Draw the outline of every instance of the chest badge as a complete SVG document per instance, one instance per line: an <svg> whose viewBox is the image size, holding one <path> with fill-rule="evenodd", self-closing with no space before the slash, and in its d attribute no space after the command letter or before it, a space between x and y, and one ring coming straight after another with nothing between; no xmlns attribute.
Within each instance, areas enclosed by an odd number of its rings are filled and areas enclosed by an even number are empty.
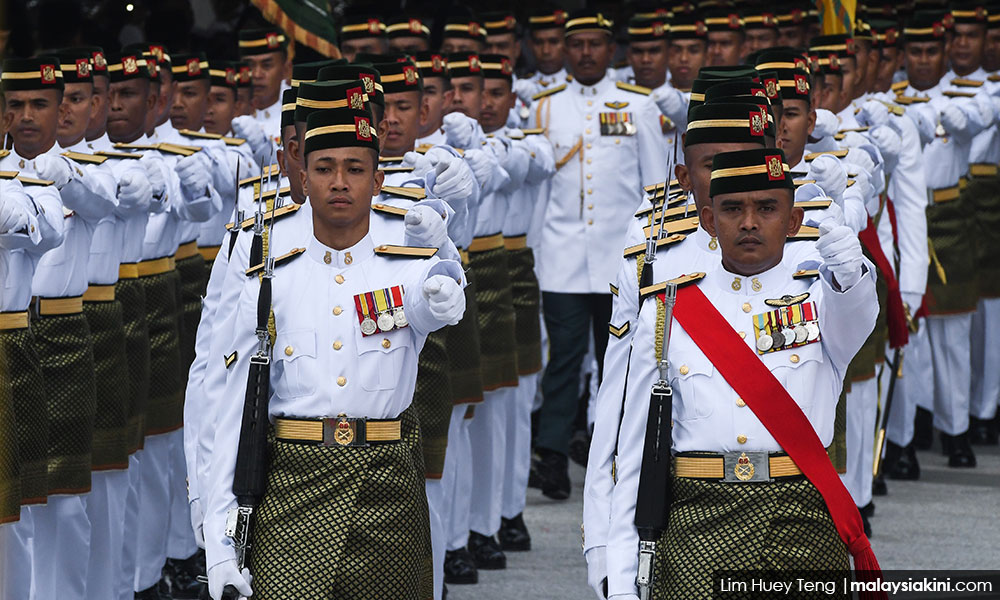
<svg viewBox="0 0 1000 600"><path fill-rule="evenodd" d="M604 102L605 106L614 110L620 110L628 106L629 102L612 101L614 102Z"/></svg>
<svg viewBox="0 0 1000 600"><path fill-rule="evenodd" d="M600 124L600 132L601 136L632 136L636 135L637 131L633 114L629 112L599 112Z"/></svg>
<svg viewBox="0 0 1000 600"><path fill-rule="evenodd" d="M798 347L820 341L820 330L818 320L818 314L815 302L801 302L752 316L757 352L762 355L770 352Z"/></svg>
<svg viewBox="0 0 1000 600"><path fill-rule="evenodd" d="M354 296L355 304L362 335L366 337L379 333L385 333L397 328L407 327L408 323L403 308L404 291L402 286L395 286L376 290Z"/></svg>

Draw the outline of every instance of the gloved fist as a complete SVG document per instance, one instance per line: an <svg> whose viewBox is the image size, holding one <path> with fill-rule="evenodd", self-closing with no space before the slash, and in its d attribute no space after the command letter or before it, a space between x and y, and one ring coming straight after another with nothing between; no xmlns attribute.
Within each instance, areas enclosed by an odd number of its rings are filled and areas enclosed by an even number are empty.
<svg viewBox="0 0 1000 600"><path fill-rule="evenodd" d="M856 117L858 121L862 126L875 127L886 125L889 120L889 114L888 107L883 103L873 100L868 100L862 106Z"/></svg>
<svg viewBox="0 0 1000 600"><path fill-rule="evenodd" d="M412 175L419 178L425 176L427 172L434 168L434 164L427 155L412 151L404 153L403 160L403 166L413 167Z"/></svg>
<svg viewBox="0 0 1000 600"><path fill-rule="evenodd" d="M964 111L954 102L948 102L940 112L940 121L942 126L949 135L960 135L965 132L969 125L968 118Z"/></svg>
<svg viewBox="0 0 1000 600"><path fill-rule="evenodd" d="M815 180L817 185L828 195L835 199L841 198L847 185L847 174L842 164L836 157L829 155L821 155L811 162L806 178Z"/></svg>
<svg viewBox="0 0 1000 600"><path fill-rule="evenodd" d="M117 194L120 206L128 208L137 206L148 205L152 195L152 186L149 180L141 175L138 169L131 169L122 175L119 181Z"/></svg>
<svg viewBox="0 0 1000 600"><path fill-rule="evenodd" d="M463 316L465 309L465 298L463 290L455 280L445 275L433 275L426 280L422 287L422 294L428 302L429 308L435 319L449 325L456 325Z"/></svg>
<svg viewBox="0 0 1000 600"><path fill-rule="evenodd" d="M33 167L36 173L39 178L53 181L55 186L60 189L70 182L74 175L72 167L69 160L64 157L43 154L36 157L33 162Z"/></svg>
<svg viewBox="0 0 1000 600"><path fill-rule="evenodd" d="M541 87L537 82L526 79L519 79L514 82L513 89L518 98L526 107L530 107L533 101L533 96L541 92Z"/></svg>
<svg viewBox="0 0 1000 600"><path fill-rule="evenodd" d="M911 317L916 314L922 304L923 296L922 294L911 292L906 292L900 291L901 297L904 304L909 307L910 311Z"/></svg>
<svg viewBox="0 0 1000 600"><path fill-rule="evenodd" d="M208 572L210 594L213 600L221 600L224 589L228 585L233 585L242 596L247 597L252 596L251 577L248 569L244 568L241 572L237 567L236 560L229 560L211 567Z"/></svg>
<svg viewBox="0 0 1000 600"><path fill-rule="evenodd" d="M192 155L182 158L177 163L175 169L179 178L181 183L192 196L201 196L207 194L211 182L210 169L206 168L203 160L200 156L202 152L198 152Z"/></svg>
<svg viewBox="0 0 1000 600"><path fill-rule="evenodd" d="M600 600L605 600L604 589L605 582L607 578L606 553L606 546L599 546L588 549L585 554L585 558L587 563L588 583L597 595Z"/></svg>
<svg viewBox="0 0 1000 600"><path fill-rule="evenodd" d="M15 198L16 193L25 196L23 191L9 190L5 188L4 195L0 200L0 234L16 233L26 229L31 219L31 215L26 208L26 199L19 197Z"/></svg>
<svg viewBox="0 0 1000 600"><path fill-rule="evenodd" d="M233 118L231 125L232 129L236 137L245 139L253 153L255 162L259 162L263 160L269 161L272 153L272 144L256 120L252 117L248 115L244 115Z"/></svg>
<svg viewBox="0 0 1000 600"><path fill-rule="evenodd" d="M816 244L816 248L822 258L823 262L834 276L837 283L842 290L846 291L860 281L862 274L863 255L860 241L850 228L843 225L835 226L825 223L820 225L820 236Z"/></svg>
<svg viewBox="0 0 1000 600"><path fill-rule="evenodd" d="M427 247L441 248L448 240L446 224L444 219L433 209L427 206L416 205L408 210L404 218L404 227L408 245Z"/></svg>
<svg viewBox="0 0 1000 600"><path fill-rule="evenodd" d="M680 92L668 86L665 92L657 92L653 94L653 99L662 114L667 117L673 120L677 118L678 114L686 110L686 104Z"/></svg>
<svg viewBox="0 0 1000 600"><path fill-rule="evenodd" d="M836 116L831 111L824 109L816 109L816 122L811 137L818 140L834 135L839 129L839 122Z"/></svg>
<svg viewBox="0 0 1000 600"><path fill-rule="evenodd" d="M458 148L465 149L472 148L478 144L478 125L475 120L459 112L453 112L444 116L442 127L445 133L448 145Z"/></svg>
<svg viewBox="0 0 1000 600"><path fill-rule="evenodd" d="M827 196L818 184L810 183L797 187L794 198L796 203L812 201L831 200L830 205L824 209L813 209L805 211L803 224L808 226L817 227L824 222L829 222L839 226L845 224L844 214L841 206L834 199Z"/></svg>
<svg viewBox="0 0 1000 600"><path fill-rule="evenodd" d="M869 137L878 149L883 161L883 172L892 173L894 172L899 160L899 156L902 150L902 141L900 136L887 125L882 125L869 130Z"/></svg>
<svg viewBox="0 0 1000 600"><path fill-rule="evenodd" d="M531 158L530 152L526 146L515 141L512 143L502 164L510 179L508 185L508 189L512 188L516 189L523 184L529 170Z"/></svg>
<svg viewBox="0 0 1000 600"><path fill-rule="evenodd" d="M465 152L464 159L467 165L471 168L478 183L481 188L487 187L493 180L494 174L498 167L496 159L492 154L480 149L470 149Z"/></svg>
<svg viewBox="0 0 1000 600"><path fill-rule="evenodd" d="M865 208L869 216L873 216L878 213L879 203L878 195L872 184L868 173L864 171L859 171L854 178L854 186L858 187L858 192L864 202Z"/></svg>
<svg viewBox="0 0 1000 600"><path fill-rule="evenodd" d="M204 526L204 512L200 499L196 498L189 502L189 511L191 524L195 535L196 541L199 547L204 548L205 544L203 528Z"/></svg>
<svg viewBox="0 0 1000 600"><path fill-rule="evenodd" d="M473 196L477 184L476 179L471 169L463 160L456 157L449 157L448 162L442 161L435 166L436 177L432 190L433 194L455 208L465 203Z"/></svg>
<svg viewBox="0 0 1000 600"><path fill-rule="evenodd" d="M166 181L161 166L158 161L145 157L139 159L139 164L143 167L145 171L151 186L153 198L156 200L162 200L166 191Z"/></svg>

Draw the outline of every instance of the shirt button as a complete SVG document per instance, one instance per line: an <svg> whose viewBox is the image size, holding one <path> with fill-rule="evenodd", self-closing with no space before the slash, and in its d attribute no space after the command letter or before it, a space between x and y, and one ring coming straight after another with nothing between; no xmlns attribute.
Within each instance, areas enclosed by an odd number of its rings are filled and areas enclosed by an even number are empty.
<svg viewBox="0 0 1000 600"><path fill-rule="evenodd" d="M335 341L333 344L333 349L337 351L338 351L343 347L343 343L340 341Z"/></svg>
<svg viewBox="0 0 1000 600"><path fill-rule="evenodd" d="M800 361L800 357L796 354L792 354L789 358L790 362L794 364L798 363Z"/></svg>
<svg viewBox="0 0 1000 600"><path fill-rule="evenodd" d="M616 145L620 145L621 141L620 139L615 139L615 143Z"/></svg>
<svg viewBox="0 0 1000 600"><path fill-rule="evenodd" d="M587 106L591 106L593 105L593 101L588 100L587 102Z"/></svg>
<svg viewBox="0 0 1000 600"><path fill-rule="evenodd" d="M594 222L593 219L589 219L591 220L588 220L588 225L593 225Z"/></svg>
<svg viewBox="0 0 1000 600"><path fill-rule="evenodd" d="M592 144L591 143L587 143L586 145L586 149L590 149L592 148Z"/></svg>
<svg viewBox="0 0 1000 600"><path fill-rule="evenodd" d="M347 381L345 377L341 376L337 378L337 385L341 387L345 386Z"/></svg>
<svg viewBox="0 0 1000 600"><path fill-rule="evenodd" d="M588 128L585 130L585 134L591 134L591 130L592 129ZM589 144L588 147L589 149Z"/></svg>
<svg viewBox="0 0 1000 600"><path fill-rule="evenodd" d="M343 311L342 307L336 305L333 309L333 313L335 316L339 316Z"/></svg>
<svg viewBox="0 0 1000 600"><path fill-rule="evenodd" d="M745 407L746 405L745 401L741 398L737 398L736 403L737 406L740 407Z"/></svg>
<svg viewBox="0 0 1000 600"><path fill-rule="evenodd" d="M739 334L742 339L745 339L746 335L746 332L744 331L740 331Z"/></svg>
<svg viewBox="0 0 1000 600"><path fill-rule="evenodd" d="M595 209L594 208L594 204L588 204L587 208L591 210Z"/></svg>
<svg viewBox="0 0 1000 600"><path fill-rule="evenodd" d="M740 444L745 444L747 441L747 436L743 434L741 434L737 436L737 442Z"/></svg>
<svg viewBox="0 0 1000 600"><path fill-rule="evenodd" d="M749 303L745 303L742 305L742 309L745 313L749 313L752 309L751 304Z"/></svg>
<svg viewBox="0 0 1000 600"><path fill-rule="evenodd" d="M342 275L338 274L337 276L336 274L335 281L339 284L343 284L345 280L345 279Z"/></svg>
<svg viewBox="0 0 1000 600"><path fill-rule="evenodd" d="M391 341L387 339L383 339L382 344L381 342L382 347L387 349L391 347Z"/></svg>
<svg viewBox="0 0 1000 600"><path fill-rule="evenodd" d="M688 374L690 370L688 366L686 365L682 365L679 369L679 373L682 375L686 375Z"/></svg>
<svg viewBox="0 0 1000 600"><path fill-rule="evenodd" d="M284 352L286 356L290 356L294 353L294 348L290 345L285 347Z"/></svg>
<svg viewBox="0 0 1000 600"><path fill-rule="evenodd" d="M591 114L587 114L585 118L587 119L585 120L592 120L592 116Z"/></svg>
<svg viewBox="0 0 1000 600"><path fill-rule="evenodd" d="M588 195L593 194L593 189L591 188L590 187L587 191Z"/></svg>
<svg viewBox="0 0 1000 600"><path fill-rule="evenodd" d="M586 161L587 164L591 164L592 163L592 159L591 158L587 158Z"/></svg>
<svg viewBox="0 0 1000 600"><path fill-rule="evenodd" d="M587 174L585 178L589 180L592 179L592 174Z"/></svg>

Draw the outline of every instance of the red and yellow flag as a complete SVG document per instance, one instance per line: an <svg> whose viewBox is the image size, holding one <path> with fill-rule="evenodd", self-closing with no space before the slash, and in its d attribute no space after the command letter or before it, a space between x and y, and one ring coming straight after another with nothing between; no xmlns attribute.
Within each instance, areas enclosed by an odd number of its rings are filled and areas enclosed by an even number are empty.
<svg viewBox="0 0 1000 600"><path fill-rule="evenodd" d="M856 10L857 0L815 0L815 4L819 12L822 31L824 35L852 33Z"/></svg>

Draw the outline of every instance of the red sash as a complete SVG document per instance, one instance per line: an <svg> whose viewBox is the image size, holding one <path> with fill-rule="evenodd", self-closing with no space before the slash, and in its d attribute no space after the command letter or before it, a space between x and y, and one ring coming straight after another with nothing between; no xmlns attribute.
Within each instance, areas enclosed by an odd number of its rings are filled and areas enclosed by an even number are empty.
<svg viewBox="0 0 1000 600"><path fill-rule="evenodd" d="M881 570L864 531L859 511L837 473L824 447L808 419L778 380L715 308L696 285L678 289L673 316L757 417L781 447L822 495L838 532L854 559L856 575L862 581L881 581ZM887 596L885 592L861 593L862 600L885 600Z"/></svg>
<svg viewBox="0 0 1000 600"><path fill-rule="evenodd" d="M883 251L872 218L868 217L867 227L857 235L861 242L869 252L874 263L885 279L888 288L886 312L890 347L894 349L904 346L908 343L909 332L898 281L886 256Z"/></svg>

